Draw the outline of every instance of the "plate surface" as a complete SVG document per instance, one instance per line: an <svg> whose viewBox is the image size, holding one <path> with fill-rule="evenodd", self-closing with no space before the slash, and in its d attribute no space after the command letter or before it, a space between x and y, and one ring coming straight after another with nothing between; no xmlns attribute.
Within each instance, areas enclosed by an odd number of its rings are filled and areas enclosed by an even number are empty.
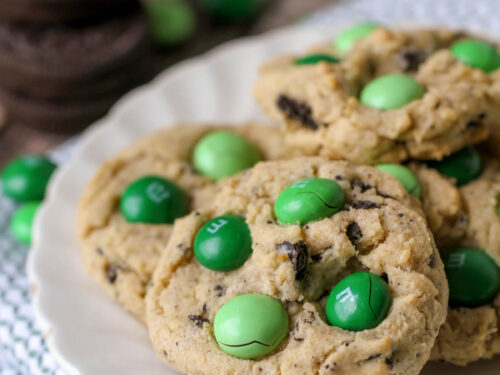
<svg viewBox="0 0 500 375"><path fill-rule="evenodd" d="M130 93L115 106L108 116L90 128L81 137L72 158L56 172L51 182L47 196L35 223L34 242L28 264L28 273L32 287L35 313L48 345L68 375L130 375L134 374L163 375L177 374L155 357L145 328L106 296L86 273L82 265L74 228L78 200L85 186L101 163L138 138L155 130L181 122L240 123L253 120L267 122L252 99L251 90L259 64L277 54L300 52L312 44L326 43L332 40L336 30L294 27L272 32L261 36L228 43L199 58L188 60L170 69L149 84ZM499 374L500 360L481 362L465 369L444 365L431 365L424 371L425 375Z"/></svg>

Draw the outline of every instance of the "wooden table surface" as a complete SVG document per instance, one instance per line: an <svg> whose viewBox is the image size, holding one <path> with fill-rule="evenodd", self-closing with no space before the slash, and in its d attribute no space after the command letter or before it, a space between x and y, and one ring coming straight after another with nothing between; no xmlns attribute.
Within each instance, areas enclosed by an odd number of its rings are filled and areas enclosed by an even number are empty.
<svg viewBox="0 0 500 375"><path fill-rule="evenodd" d="M160 71L174 63L188 57L197 55L225 41L241 36L258 34L271 29L292 23L318 9L334 2L334 0L269 0L269 4L260 16L250 25L243 27L225 27L209 25L202 22L198 29L196 36L183 46L169 51L155 51L155 70ZM5 112L0 107L0 168L12 158L16 156L28 153L42 153L68 139L73 135L50 134L33 129L20 124L9 123Z"/></svg>

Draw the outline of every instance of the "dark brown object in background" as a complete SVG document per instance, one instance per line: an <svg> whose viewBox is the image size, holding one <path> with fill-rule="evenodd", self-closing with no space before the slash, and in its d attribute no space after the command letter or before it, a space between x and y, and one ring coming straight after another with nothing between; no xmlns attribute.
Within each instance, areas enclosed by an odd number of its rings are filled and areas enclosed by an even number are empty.
<svg viewBox="0 0 500 375"><path fill-rule="evenodd" d="M220 27L214 28L208 23L203 23L199 28L195 37L186 45L167 51L155 51L153 57L154 68L151 73L157 73L175 63L192 56L198 55L228 40L241 36L258 34L274 28L290 24L303 16L324 6L334 4L337 0L269 0L271 3L268 10L263 14L251 25L243 30L238 27ZM3 128L0 127L0 168L15 156L31 153L42 153L68 139L68 135L48 133L35 129L22 126L15 122L11 121ZM194 3L196 0L186 0Z"/></svg>
<svg viewBox="0 0 500 375"><path fill-rule="evenodd" d="M135 0L0 0L0 20L6 22L31 23L39 23L43 24L65 22L76 22L98 17L108 17L117 11L118 8L122 9L126 6L135 6Z"/></svg>

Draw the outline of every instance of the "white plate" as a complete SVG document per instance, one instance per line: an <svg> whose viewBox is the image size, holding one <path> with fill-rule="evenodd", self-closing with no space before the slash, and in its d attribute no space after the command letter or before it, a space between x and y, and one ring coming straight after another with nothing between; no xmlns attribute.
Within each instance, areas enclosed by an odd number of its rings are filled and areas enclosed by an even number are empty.
<svg viewBox="0 0 500 375"><path fill-rule="evenodd" d="M35 241L28 263L28 273L32 285L35 313L48 345L68 375L130 375L134 374L163 375L176 374L155 357L145 328L106 296L86 273L81 262L74 229L78 199L84 187L100 164L139 137L157 129L180 122L242 122L250 120L265 121L252 99L251 88L259 65L272 55L302 51L311 44L325 43L331 40L336 31L295 27L272 32L265 35L228 43L201 57L184 62L170 69L150 84L132 92L120 101L107 117L90 128L81 138L73 157L55 173L49 188L48 194L35 223ZM424 374L498 374L499 361L479 363L465 370L443 365L433 365Z"/></svg>

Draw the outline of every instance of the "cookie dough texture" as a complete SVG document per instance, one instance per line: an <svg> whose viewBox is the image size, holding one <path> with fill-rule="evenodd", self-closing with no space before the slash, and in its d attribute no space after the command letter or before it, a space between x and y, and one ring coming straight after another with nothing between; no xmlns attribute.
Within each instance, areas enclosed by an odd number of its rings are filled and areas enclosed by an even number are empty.
<svg viewBox="0 0 500 375"><path fill-rule="evenodd" d="M155 272L152 285L147 294L147 313L150 335L157 354L179 372L195 375L229 374L418 374L428 357L439 328L445 318L448 293L442 263L415 198L409 196L397 180L371 167L354 165L343 161L331 161L321 158L299 158L292 161L263 162L243 174L224 183L212 206L192 213L175 224L170 241ZM289 334L276 351L260 360L242 360L227 355L218 347L213 334L214 316L224 303L244 293L258 293L271 296L282 303L290 316ZM326 324L324 308L328 294L335 284L349 274L363 269L387 278L393 299L387 318L375 329L354 333ZM207 220L228 212L245 216L253 241L253 254L241 268L227 273L215 272L202 267L193 256L192 245L197 231ZM332 178L341 185L346 197L345 209L330 217L303 225L280 225L274 216L273 205L280 192L293 182L308 177Z"/></svg>
<svg viewBox="0 0 500 375"><path fill-rule="evenodd" d="M331 64L323 62L312 65L293 65L295 57L287 56L270 61L261 67L259 76L254 86L254 94L265 113L284 126L286 142L301 149L308 154L339 158L370 164L380 162L399 162L409 158L420 159L439 159L466 145L476 143L484 139L488 132L486 123L491 115L493 104L489 94L491 83L490 77L478 69L471 68L454 58L446 48L460 36L443 30L390 31L382 28L376 30L365 39L356 43L354 48L340 64ZM405 73L411 75L427 89L424 96L398 109L385 111L362 105L358 99L362 87L374 78L386 73Z"/></svg>
<svg viewBox="0 0 500 375"><path fill-rule="evenodd" d="M265 159L273 159L281 157L284 151L280 133L276 128L254 125L235 127L192 126L187 124L159 131L138 141L115 157L103 164L86 188L80 202L78 216L77 231L83 254L84 264L90 274L108 294L139 319L145 320L144 301L147 287L161 252L165 247L172 230L172 225L157 225L130 223L126 222L118 208L121 195L127 186L136 179L148 175L158 175L174 181L184 189L191 198L191 209L197 209L212 199L217 189L212 181L196 173L190 162L190 153L197 140L211 130L230 129L247 137L258 147Z"/></svg>
<svg viewBox="0 0 500 375"><path fill-rule="evenodd" d="M500 294L490 305L475 308L449 308L447 320L441 328L440 333L432 353L432 358L436 360L443 360L460 365L465 365L470 362L483 358L491 358L495 355L500 353ZM486 159L487 165L485 170L479 179L461 188L460 192L463 197L468 217L468 221L466 237L458 243L456 247L468 246L485 250L496 262L500 267L500 219L497 211L498 199L500 195L500 165L496 160Z"/></svg>
<svg viewBox="0 0 500 375"><path fill-rule="evenodd" d="M464 237L467 229L468 219L463 199L458 189L452 180L440 174L437 170L427 167L425 164L413 162L410 167L417 177L420 183L422 208L427 219L429 227L433 234L438 248L443 249L447 248L455 244Z"/></svg>

